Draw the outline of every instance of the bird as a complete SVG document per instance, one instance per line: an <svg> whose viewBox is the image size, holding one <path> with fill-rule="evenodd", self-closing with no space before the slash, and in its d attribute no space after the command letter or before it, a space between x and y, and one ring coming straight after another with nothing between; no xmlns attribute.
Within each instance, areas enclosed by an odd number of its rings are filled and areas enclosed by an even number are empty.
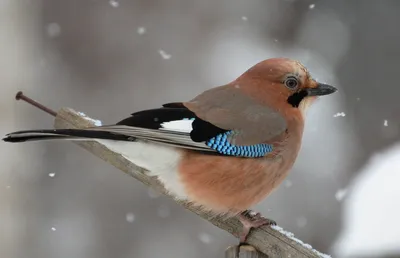
<svg viewBox="0 0 400 258"><path fill-rule="evenodd" d="M81 129L48 129L16 131L6 135L2 141L14 143L43 140L93 140L99 142L145 169L149 175L157 177L167 191L177 200L188 201L204 210L228 218L237 217L243 226L235 235L241 243L245 243L252 228L264 226L276 225L275 221L252 211L251 207L268 197L285 180L296 160L301 146L307 109L321 96L328 95L338 91L335 87L315 80L305 66L299 61L284 57L277 57L263 60L248 68L245 72L229 83L206 90L188 101L166 103L155 108L139 111L114 124L97 126Z"/></svg>

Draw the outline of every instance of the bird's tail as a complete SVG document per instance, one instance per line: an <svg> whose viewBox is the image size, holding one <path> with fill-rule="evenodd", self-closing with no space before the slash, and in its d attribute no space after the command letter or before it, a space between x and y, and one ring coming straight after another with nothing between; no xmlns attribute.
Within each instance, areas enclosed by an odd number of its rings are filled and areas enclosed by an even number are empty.
<svg viewBox="0 0 400 258"><path fill-rule="evenodd" d="M126 141L130 141L134 140L134 137L115 133L106 131L102 131L86 129L46 129L42 130L31 130L19 131L7 134L2 141L15 143L20 142L30 141L47 140L79 140L102 139L111 140Z"/></svg>

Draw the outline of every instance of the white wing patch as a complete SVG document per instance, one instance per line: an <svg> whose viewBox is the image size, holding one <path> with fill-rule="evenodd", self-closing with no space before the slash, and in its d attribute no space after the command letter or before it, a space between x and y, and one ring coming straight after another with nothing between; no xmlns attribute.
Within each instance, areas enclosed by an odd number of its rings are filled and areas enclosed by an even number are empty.
<svg viewBox="0 0 400 258"><path fill-rule="evenodd" d="M165 122L161 124L162 128L159 129L161 130L168 130L182 132L190 133L192 130L192 126L193 120L189 119L184 119L182 120L177 120L173 121Z"/></svg>

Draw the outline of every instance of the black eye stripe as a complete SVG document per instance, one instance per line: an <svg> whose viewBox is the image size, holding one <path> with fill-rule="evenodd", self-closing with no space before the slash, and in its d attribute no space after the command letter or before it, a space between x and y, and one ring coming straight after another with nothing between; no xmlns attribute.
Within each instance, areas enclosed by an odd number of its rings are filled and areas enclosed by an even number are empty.
<svg viewBox="0 0 400 258"><path fill-rule="evenodd" d="M287 100L287 101L291 106L296 108L299 107L299 106L301 102L308 94L306 90L300 90L300 91L293 93Z"/></svg>

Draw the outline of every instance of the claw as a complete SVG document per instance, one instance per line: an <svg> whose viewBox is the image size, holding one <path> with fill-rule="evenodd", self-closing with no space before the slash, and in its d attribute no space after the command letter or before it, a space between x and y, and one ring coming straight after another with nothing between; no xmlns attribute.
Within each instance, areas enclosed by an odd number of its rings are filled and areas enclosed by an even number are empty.
<svg viewBox="0 0 400 258"><path fill-rule="evenodd" d="M241 232L233 234L240 239L240 243L244 243L246 241L247 237L250 232L251 228L258 228L262 226L269 225L276 225L277 223L273 220L263 217L262 217L260 213L255 213L254 215L254 212L248 210L238 215L238 217L243 226Z"/></svg>

